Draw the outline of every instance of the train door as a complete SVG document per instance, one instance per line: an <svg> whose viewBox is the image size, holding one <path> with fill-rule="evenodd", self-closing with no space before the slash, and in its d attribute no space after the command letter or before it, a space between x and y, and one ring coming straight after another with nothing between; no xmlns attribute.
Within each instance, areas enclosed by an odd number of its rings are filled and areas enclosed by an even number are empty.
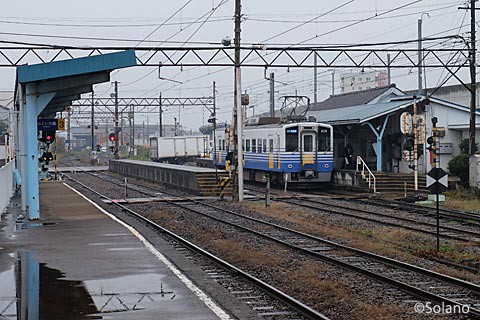
<svg viewBox="0 0 480 320"><path fill-rule="evenodd" d="M279 169L281 168L280 159L281 150L280 147L281 141L280 136L278 133L275 138L274 147L274 153L276 154L277 160L277 169Z"/></svg>
<svg viewBox="0 0 480 320"><path fill-rule="evenodd" d="M268 163L269 169L273 169L274 167L274 135L272 134L268 134L267 139L268 137Z"/></svg>
<svg viewBox="0 0 480 320"><path fill-rule="evenodd" d="M316 144L317 144L316 133L313 131L302 131L301 136L301 164L302 168L306 166L307 165L313 165L315 164Z"/></svg>

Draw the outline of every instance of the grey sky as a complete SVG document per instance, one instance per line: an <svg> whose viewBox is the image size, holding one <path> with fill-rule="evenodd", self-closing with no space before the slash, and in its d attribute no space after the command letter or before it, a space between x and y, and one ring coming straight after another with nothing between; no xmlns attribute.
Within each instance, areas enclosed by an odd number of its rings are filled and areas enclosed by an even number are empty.
<svg viewBox="0 0 480 320"><path fill-rule="evenodd" d="M132 39L144 39L147 35L152 34L142 45L152 46L157 44L147 40L163 40L178 41L178 44L163 44L179 46L184 40L219 43L226 35L233 39L233 22L234 0L228 0L213 13L208 21L192 36L200 24L190 24L204 15L201 23L221 0L193 0L165 25L152 32L187 1L152 1L138 0L68 1L52 0L36 1L28 0L15 2L11 1L4 5L0 14L0 39L51 44L98 46L135 46L138 42L79 40L30 36L8 35L2 33L44 34L66 36ZM294 44L365 18L371 19L351 27L319 37L307 43L318 45L329 44L407 40L415 39L417 35L417 20L422 16L422 12L429 12L429 17L424 14L424 36L436 35L442 36L460 33L466 36L469 29L469 14L456 8L466 1L432 0L422 0L403 9L382 15L386 11L414 2L414 0L364 0L344 1L332 0L263 1L243 0L244 21L242 25L242 42L247 43L263 43L269 38L344 4L345 6L312 22L270 40L266 44ZM164 67L161 71L162 76L183 82L182 85L158 79L158 72L155 68L138 67L113 73L112 80L120 81L119 93L121 97L156 96L161 92L166 97L206 96L211 94L212 81L216 81L218 89L219 117L223 120L229 120L232 106L233 70L217 72L220 68L202 67L181 69ZM278 68L269 70L275 72L277 79L291 84L277 86L277 96L295 93L313 96L313 71L309 69L287 69ZM267 110L268 104L268 82L263 79L263 68L242 70L243 89L250 93L252 103L258 106L256 112ZM416 88L416 70L393 70L393 81L403 90ZM203 124L203 112L198 109L181 110L181 122L188 127L197 128ZM325 99L331 92L331 70L319 69L319 100ZM0 90L12 90L14 86L14 69L0 69ZM447 74L438 70L427 70L427 82L429 86L437 85ZM107 96L112 90L111 84L102 84L95 88L96 93ZM165 123L173 123L173 116L178 114L178 109L171 109L166 112ZM461 72L462 78L468 82L468 72ZM337 75L346 70L336 70Z"/></svg>

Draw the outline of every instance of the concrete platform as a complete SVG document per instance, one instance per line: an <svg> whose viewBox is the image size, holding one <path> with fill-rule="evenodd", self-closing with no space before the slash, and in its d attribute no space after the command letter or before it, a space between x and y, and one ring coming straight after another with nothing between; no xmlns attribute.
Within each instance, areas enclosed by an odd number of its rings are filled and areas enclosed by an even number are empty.
<svg viewBox="0 0 480 320"><path fill-rule="evenodd" d="M109 170L108 166L60 166L55 169L56 168L49 168L48 172L50 173L54 173L55 171L60 172L82 172L88 171L86 172L99 171L107 171Z"/></svg>
<svg viewBox="0 0 480 320"><path fill-rule="evenodd" d="M170 164L147 161L129 160L109 160L109 167L110 170L119 174L142 179L168 186L194 194L204 196L218 196L222 193L225 195L231 195L232 191L231 184L227 184L227 187L220 187L219 179L228 178L228 173L224 170L218 170L207 168L192 166L187 166Z"/></svg>
<svg viewBox="0 0 480 320"><path fill-rule="evenodd" d="M231 319L213 300L194 284L173 264L143 238L106 214L61 182L46 182L40 184L40 198L41 220L37 222L17 223L16 218L19 212L18 199L14 199L14 205L0 221L0 313L0 319L23 319L28 312L28 319L78 319L82 318L105 319L206 319Z"/></svg>

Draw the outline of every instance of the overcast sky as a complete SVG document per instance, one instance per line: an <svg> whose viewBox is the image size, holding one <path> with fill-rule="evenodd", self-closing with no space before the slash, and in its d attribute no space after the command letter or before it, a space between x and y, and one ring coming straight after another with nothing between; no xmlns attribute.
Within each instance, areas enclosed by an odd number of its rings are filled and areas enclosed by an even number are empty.
<svg viewBox="0 0 480 320"><path fill-rule="evenodd" d="M165 43L161 46L191 46L195 44L184 41L218 43L227 36L233 39L233 24L234 0L128 1L124 0L76 1L45 0L41 1L25 0L21 1L9 1L3 6L0 15L0 40L65 45L100 46L154 46L167 39L178 43ZM470 19L468 11L458 9L466 1L432 0L329 0L265 1L243 0L242 42L246 44L258 43L285 46L300 43L312 45L366 43L411 40L417 38L417 20L423 17L423 33L425 37L460 34L468 37ZM183 84L158 79L158 68L136 67L112 73L112 80L120 80L119 93L120 97L157 97L161 91L164 97L211 96L213 80L217 82L219 113L220 119L229 120L232 107L233 89L233 70L209 67L184 68L162 67L161 76L173 79ZM313 97L313 69L274 68L267 71L276 73L276 79L289 85L277 84L277 99L282 95L296 93ZM264 79L264 68L243 68L242 73L242 89L251 94L251 103L256 105L256 112L268 110L268 81ZM417 70L397 69L392 71L392 81L403 90L415 89L417 85ZM197 129L209 115L198 107L180 110L181 124ZM319 69L319 101L325 99L332 92L331 81L332 70ZM14 90L14 68L2 68L0 72L0 90ZM427 68L427 86L437 86L448 74L443 70L431 70ZM107 96L112 92L112 85L107 83L95 86L95 94ZM170 108L165 115L165 123L173 123L173 115L178 116L179 109ZM339 92L338 75L349 70L336 69L336 92ZM468 82L468 71L461 72L461 78ZM445 42L444 46L452 46L452 42ZM73 39L64 37L77 37L86 39ZM112 39L121 39L130 41L116 41ZM355 25L335 31L351 24ZM104 38L99 41L91 38Z"/></svg>

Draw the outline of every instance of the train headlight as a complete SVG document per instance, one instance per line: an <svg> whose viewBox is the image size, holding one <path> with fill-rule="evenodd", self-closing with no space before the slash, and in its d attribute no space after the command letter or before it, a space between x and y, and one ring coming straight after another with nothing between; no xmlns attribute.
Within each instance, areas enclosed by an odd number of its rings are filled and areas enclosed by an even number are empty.
<svg viewBox="0 0 480 320"><path fill-rule="evenodd" d="M327 169L330 167L328 163L326 163L325 165L324 163L324 168Z"/></svg>
<svg viewBox="0 0 480 320"><path fill-rule="evenodd" d="M290 169L294 168L293 167L293 165L292 164L288 164L287 168L288 167Z"/></svg>

